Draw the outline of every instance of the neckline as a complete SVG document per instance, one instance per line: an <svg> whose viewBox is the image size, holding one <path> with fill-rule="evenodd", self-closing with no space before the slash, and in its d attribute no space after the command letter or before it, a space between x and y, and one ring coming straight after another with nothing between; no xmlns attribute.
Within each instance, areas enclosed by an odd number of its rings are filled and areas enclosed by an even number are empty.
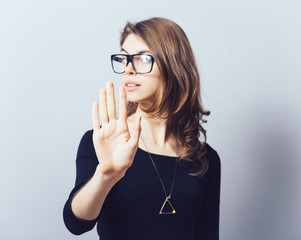
<svg viewBox="0 0 301 240"><path fill-rule="evenodd" d="M148 154L148 153L155 156L163 158L175 159L179 157L175 156L163 155L161 154L149 152L139 147L138 148L138 149L146 154Z"/></svg>

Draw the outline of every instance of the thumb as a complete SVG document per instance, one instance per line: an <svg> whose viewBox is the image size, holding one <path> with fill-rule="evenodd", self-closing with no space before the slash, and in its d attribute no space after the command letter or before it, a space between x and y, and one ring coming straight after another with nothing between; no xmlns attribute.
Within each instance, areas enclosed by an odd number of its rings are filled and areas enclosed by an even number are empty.
<svg viewBox="0 0 301 240"><path fill-rule="evenodd" d="M141 118L142 118L141 116L137 116L134 121L132 135L129 141L131 145L138 146L138 142L140 137L141 129Z"/></svg>

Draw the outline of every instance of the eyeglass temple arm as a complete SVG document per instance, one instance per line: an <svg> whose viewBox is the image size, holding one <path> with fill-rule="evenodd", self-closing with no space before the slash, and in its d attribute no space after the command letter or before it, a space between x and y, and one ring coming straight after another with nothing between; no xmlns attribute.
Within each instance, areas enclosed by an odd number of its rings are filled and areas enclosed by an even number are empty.
<svg viewBox="0 0 301 240"><path fill-rule="evenodd" d="M133 56L134 55L127 55L127 64L128 66L129 62L132 62ZM120 57L114 56L113 59L114 61L118 61L118 62L122 63L122 58Z"/></svg>
<svg viewBox="0 0 301 240"><path fill-rule="evenodd" d="M120 57L114 56L113 59L115 61L122 63L122 58Z"/></svg>

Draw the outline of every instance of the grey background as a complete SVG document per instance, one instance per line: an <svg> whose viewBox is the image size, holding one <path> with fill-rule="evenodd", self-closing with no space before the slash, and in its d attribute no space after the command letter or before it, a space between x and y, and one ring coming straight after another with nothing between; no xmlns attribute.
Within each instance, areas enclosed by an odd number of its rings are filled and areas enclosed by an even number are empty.
<svg viewBox="0 0 301 240"><path fill-rule="evenodd" d="M172 0L158 1L102 1L48 0L42 1L0 0L0 122L1 167L0 172L0 239L29 239L33 240L72 239L97 239L95 230L80 237L73 236L65 229L62 219L62 208L74 183L75 175L75 156L80 139L86 130L91 129L91 103L98 99L98 91L109 79L119 86L120 78L112 73L108 55L119 51L119 32L127 20L135 21L155 16L167 17L178 23L188 35L196 56L202 80L205 106L212 112L205 127L208 131L208 142L219 152L222 162L222 174L220 234L222 240L263 240L301 239L300 223L301 219L300 131L301 109L300 85L301 41L301 1L254 0L250 1L229 0L199 1L176 1Z"/></svg>

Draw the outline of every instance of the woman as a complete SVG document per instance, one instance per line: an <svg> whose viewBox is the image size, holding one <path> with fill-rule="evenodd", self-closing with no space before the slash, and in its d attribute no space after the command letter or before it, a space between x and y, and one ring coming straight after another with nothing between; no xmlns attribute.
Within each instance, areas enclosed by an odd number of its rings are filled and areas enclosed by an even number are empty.
<svg viewBox="0 0 301 240"><path fill-rule="evenodd" d="M106 89L100 89L100 103L93 103L92 113L93 129L85 134L80 143L76 160L77 168L76 183L64 208L64 220L67 227L71 232L78 235L91 230L97 222L97 230L101 240L138 239L150 240L171 239L176 240L219 239L220 162L218 155L206 142L206 133L201 124L205 121L202 116L210 114L202 106L200 95L200 82L196 64L190 44L184 32L176 23L164 18L152 18L135 24L127 23L121 35L121 53L111 56L113 71L122 75L122 85L119 89L118 119L117 119L113 83L107 82ZM198 139L202 136L203 142Z"/></svg>

